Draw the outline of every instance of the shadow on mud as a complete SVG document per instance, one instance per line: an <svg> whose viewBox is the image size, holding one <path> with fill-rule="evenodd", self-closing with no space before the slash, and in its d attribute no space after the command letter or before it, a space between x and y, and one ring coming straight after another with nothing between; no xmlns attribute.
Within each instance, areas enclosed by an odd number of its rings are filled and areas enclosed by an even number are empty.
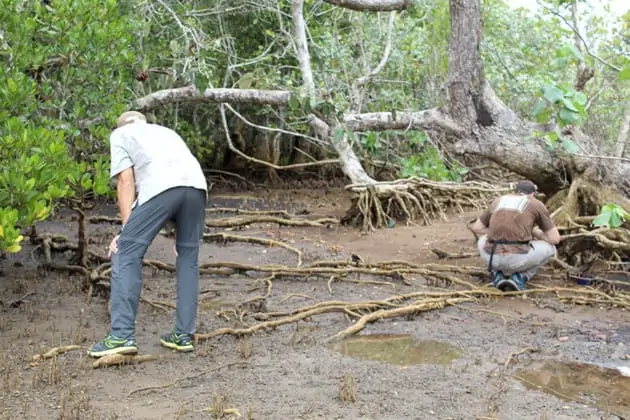
<svg viewBox="0 0 630 420"><path fill-rule="evenodd" d="M529 367L518 371L512 376L528 388L545 392L565 401L572 401L621 414L630 414L630 377L623 376L617 369L605 368L592 364L573 362L544 362L533 369Z"/></svg>
<svg viewBox="0 0 630 420"><path fill-rule="evenodd" d="M378 361L403 366L422 364L428 364L448 366L454 360L461 355L461 350L457 347L447 343L436 341L426 341L416 340L410 335L380 334L369 334L350 337L332 345L332 350L357 359Z"/></svg>

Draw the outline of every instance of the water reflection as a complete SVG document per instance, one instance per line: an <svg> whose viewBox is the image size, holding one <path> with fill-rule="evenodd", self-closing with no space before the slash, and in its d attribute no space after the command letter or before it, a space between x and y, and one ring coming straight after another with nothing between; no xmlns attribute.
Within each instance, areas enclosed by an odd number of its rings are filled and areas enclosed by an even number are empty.
<svg viewBox="0 0 630 420"><path fill-rule="evenodd" d="M364 335L354 336L333 344L332 349L342 354L358 359L379 361L402 366L422 364L450 365L452 361L460 356L461 350L457 347L450 344L438 341L426 341L416 340L410 335L379 334Z"/></svg>

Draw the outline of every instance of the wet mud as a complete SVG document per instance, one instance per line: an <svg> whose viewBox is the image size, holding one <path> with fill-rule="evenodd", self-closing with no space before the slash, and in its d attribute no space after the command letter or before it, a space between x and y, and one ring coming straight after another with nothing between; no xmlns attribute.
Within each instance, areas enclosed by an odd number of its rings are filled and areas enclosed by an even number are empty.
<svg viewBox="0 0 630 420"><path fill-rule="evenodd" d="M223 335L201 343L193 354L175 354L159 346L159 335L172 327L174 311L141 303L137 321L137 338L141 354L159 355L161 360L130 366L94 369L84 350L108 331L106 300L96 297L88 304L80 277L38 270L38 252L26 246L24 252L0 262L0 334L0 418L5 419L373 419L385 420L416 419L592 420L630 418L630 386L619 370L630 369L630 322L624 309L563 305L520 298L489 299L369 324L359 335L334 344L327 339L352 324L342 314L329 314L241 337ZM416 264L429 263L484 267L476 258L442 262L429 250L435 246L452 253L475 252L474 242L462 225L475 214L453 215L430 226L398 226L366 235L349 228L281 228L271 225L248 225L230 233L265 237L286 241L304 251L306 261L347 259L356 253L366 260L405 260ZM408 286L399 281L386 285L340 281L329 286L324 278L275 279L265 304L268 311L286 311L328 300L362 301L430 289L424 278L410 276ZM242 274L230 276L202 276L198 332L242 326L237 305L267 292L253 276ZM229 261L253 264L293 264L296 257L285 249L232 243L203 245L200 261ZM263 200L268 208L280 208L280 203L292 203L293 211L306 210L308 217L337 216L344 207L341 197L316 191ZM145 268L142 297L173 304L177 293L174 275ZM62 211L59 218L41 224L37 230L75 236L76 224ZM116 228L106 225L90 225L90 247L102 253ZM174 263L171 239L159 236L149 249L147 258ZM55 346L73 344L82 347L32 366L32 357ZM256 199L243 206L242 198L214 198L212 207L263 206ZM536 282L562 284L567 280L546 277L544 270ZM505 368L507 358L528 347L537 351L523 353ZM115 208L96 209L94 214L116 214ZM30 293L23 303L13 307L8 304ZM244 319L249 326L257 321Z"/></svg>

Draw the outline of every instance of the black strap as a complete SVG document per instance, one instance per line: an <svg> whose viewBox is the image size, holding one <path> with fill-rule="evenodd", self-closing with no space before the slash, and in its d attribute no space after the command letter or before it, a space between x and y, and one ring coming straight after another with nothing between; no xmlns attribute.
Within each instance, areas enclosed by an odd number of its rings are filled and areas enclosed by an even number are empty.
<svg viewBox="0 0 630 420"><path fill-rule="evenodd" d="M531 245L529 240L525 241L503 240L488 240L488 242L492 244L488 266L488 270L490 278L490 282L494 280L492 273L492 265L493 259L497 245Z"/></svg>

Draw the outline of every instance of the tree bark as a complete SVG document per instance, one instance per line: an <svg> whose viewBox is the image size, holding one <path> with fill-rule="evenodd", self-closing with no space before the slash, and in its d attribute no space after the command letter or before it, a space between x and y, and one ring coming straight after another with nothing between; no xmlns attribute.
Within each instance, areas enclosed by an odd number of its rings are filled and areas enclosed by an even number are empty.
<svg viewBox="0 0 630 420"><path fill-rule="evenodd" d="M412 6L412 0L323 0L327 3L343 8L345 8L357 11L362 11L377 12L403 10Z"/></svg>
<svg viewBox="0 0 630 420"><path fill-rule="evenodd" d="M620 131L618 135L614 154L616 157L623 158L625 154L626 147L626 143L630 140L630 103L626 109L626 110Z"/></svg>
<svg viewBox="0 0 630 420"><path fill-rule="evenodd" d="M245 89L216 88L214 89L208 88L202 93L193 85L176 88L160 90L135 100L133 107L139 111L147 111L165 105L177 103L200 103L204 102L213 103L223 103L273 105L287 105L291 95L290 91Z"/></svg>
<svg viewBox="0 0 630 420"><path fill-rule="evenodd" d="M475 155L489 159L514 172L534 181L544 193L553 193L565 187L575 178L584 173L587 169L607 178L623 191L630 191L630 166L627 161L612 165L609 160L579 155L567 155L560 152L549 151L544 141L532 135L537 128L534 124L523 121L498 98L485 79L480 51L482 28L480 0L450 0L451 29L447 91L447 113L463 127L464 135L449 135L449 144L456 153Z"/></svg>

